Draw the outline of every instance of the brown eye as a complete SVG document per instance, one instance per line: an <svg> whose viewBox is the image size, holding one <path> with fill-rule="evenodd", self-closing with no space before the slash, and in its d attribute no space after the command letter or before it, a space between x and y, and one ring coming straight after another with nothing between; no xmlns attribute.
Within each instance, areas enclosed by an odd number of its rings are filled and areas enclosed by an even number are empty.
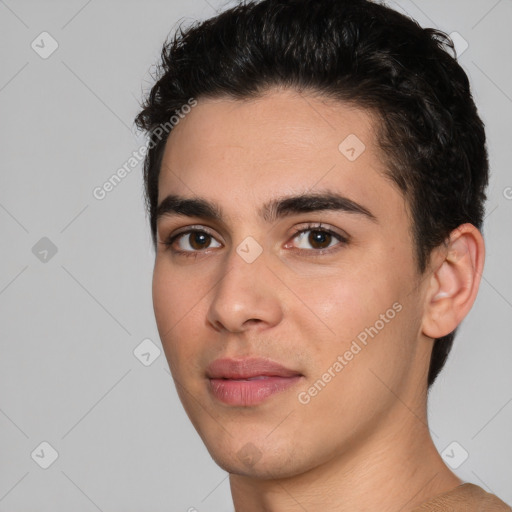
<svg viewBox="0 0 512 512"><path fill-rule="evenodd" d="M171 237L165 244L171 247L178 246L173 250L177 253L190 253L192 254L203 251L210 248L217 247L221 247L221 244L217 242L212 235L202 230L188 230L188 231L180 233ZM216 242L216 246L212 244Z"/></svg>
<svg viewBox="0 0 512 512"><path fill-rule="evenodd" d="M324 231L317 231L311 230L308 237L308 241L311 245L313 247L317 249L323 249L329 247L330 243L332 239L332 235Z"/></svg>
<svg viewBox="0 0 512 512"><path fill-rule="evenodd" d="M336 245L342 245L349 241L345 237L330 230L318 227L319 226L312 226L298 231L293 238L298 241L296 247L302 250L318 251L332 247Z"/></svg>
<svg viewBox="0 0 512 512"><path fill-rule="evenodd" d="M189 243L191 247L195 250L200 250L208 247L212 237L206 233L202 232L196 232L188 233L189 239Z"/></svg>

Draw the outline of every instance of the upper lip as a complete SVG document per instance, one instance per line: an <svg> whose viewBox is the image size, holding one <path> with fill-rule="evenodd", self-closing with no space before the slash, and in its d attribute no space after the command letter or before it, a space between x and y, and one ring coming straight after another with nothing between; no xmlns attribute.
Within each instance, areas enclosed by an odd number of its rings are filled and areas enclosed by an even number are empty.
<svg viewBox="0 0 512 512"><path fill-rule="evenodd" d="M263 358L248 358L238 359L222 358L216 360L209 364L206 370L207 378L243 379L260 376L268 376L289 377L301 375L300 372L290 369L274 361Z"/></svg>

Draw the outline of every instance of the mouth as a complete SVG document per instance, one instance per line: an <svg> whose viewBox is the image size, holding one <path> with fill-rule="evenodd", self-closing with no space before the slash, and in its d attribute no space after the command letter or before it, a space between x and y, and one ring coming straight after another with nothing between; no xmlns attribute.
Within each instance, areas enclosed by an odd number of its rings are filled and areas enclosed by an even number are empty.
<svg viewBox="0 0 512 512"><path fill-rule="evenodd" d="M208 366L206 373L209 383L209 390L214 397L225 404L236 406L252 406L260 404L274 395L285 391L296 385L304 377L300 372L287 368L271 360L259 358L247 358L245 359L218 359Z"/></svg>

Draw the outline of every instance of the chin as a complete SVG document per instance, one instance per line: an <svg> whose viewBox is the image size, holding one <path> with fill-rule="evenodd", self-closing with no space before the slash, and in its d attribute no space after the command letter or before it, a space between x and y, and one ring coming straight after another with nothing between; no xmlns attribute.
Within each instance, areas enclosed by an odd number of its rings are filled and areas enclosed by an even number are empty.
<svg viewBox="0 0 512 512"><path fill-rule="evenodd" d="M218 466L229 473L263 480L281 478L287 478L295 476L308 470L305 464L301 464L298 458L297 450L292 446L286 448L273 446L258 448L258 442L247 441L237 442L235 446L222 447L218 446L212 447L207 445L207 448L212 458Z"/></svg>
<svg viewBox="0 0 512 512"><path fill-rule="evenodd" d="M262 460L253 465L237 460L236 457L233 459L225 460L224 458L220 459L214 459L218 466L230 474L238 475L250 478L262 480L267 480L284 479L296 476L304 471L290 469L290 465L286 468L283 467L283 461L276 461Z"/></svg>

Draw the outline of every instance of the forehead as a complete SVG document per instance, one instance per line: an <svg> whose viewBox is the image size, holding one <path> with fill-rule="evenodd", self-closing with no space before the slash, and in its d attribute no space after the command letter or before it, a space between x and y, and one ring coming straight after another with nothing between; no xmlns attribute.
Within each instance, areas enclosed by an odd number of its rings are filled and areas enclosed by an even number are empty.
<svg viewBox="0 0 512 512"><path fill-rule="evenodd" d="M376 122L370 113L353 105L290 90L273 90L258 98L247 100L237 100L230 98L199 99L198 104L173 130L166 144L159 181L159 202L170 193L191 197L205 197L224 205L224 209L235 216L246 210L257 208L271 197L303 193L319 188L336 190L357 202L382 202L382 196L390 195L388 202L403 202L401 196L384 174L385 167L380 149L376 145Z"/></svg>

